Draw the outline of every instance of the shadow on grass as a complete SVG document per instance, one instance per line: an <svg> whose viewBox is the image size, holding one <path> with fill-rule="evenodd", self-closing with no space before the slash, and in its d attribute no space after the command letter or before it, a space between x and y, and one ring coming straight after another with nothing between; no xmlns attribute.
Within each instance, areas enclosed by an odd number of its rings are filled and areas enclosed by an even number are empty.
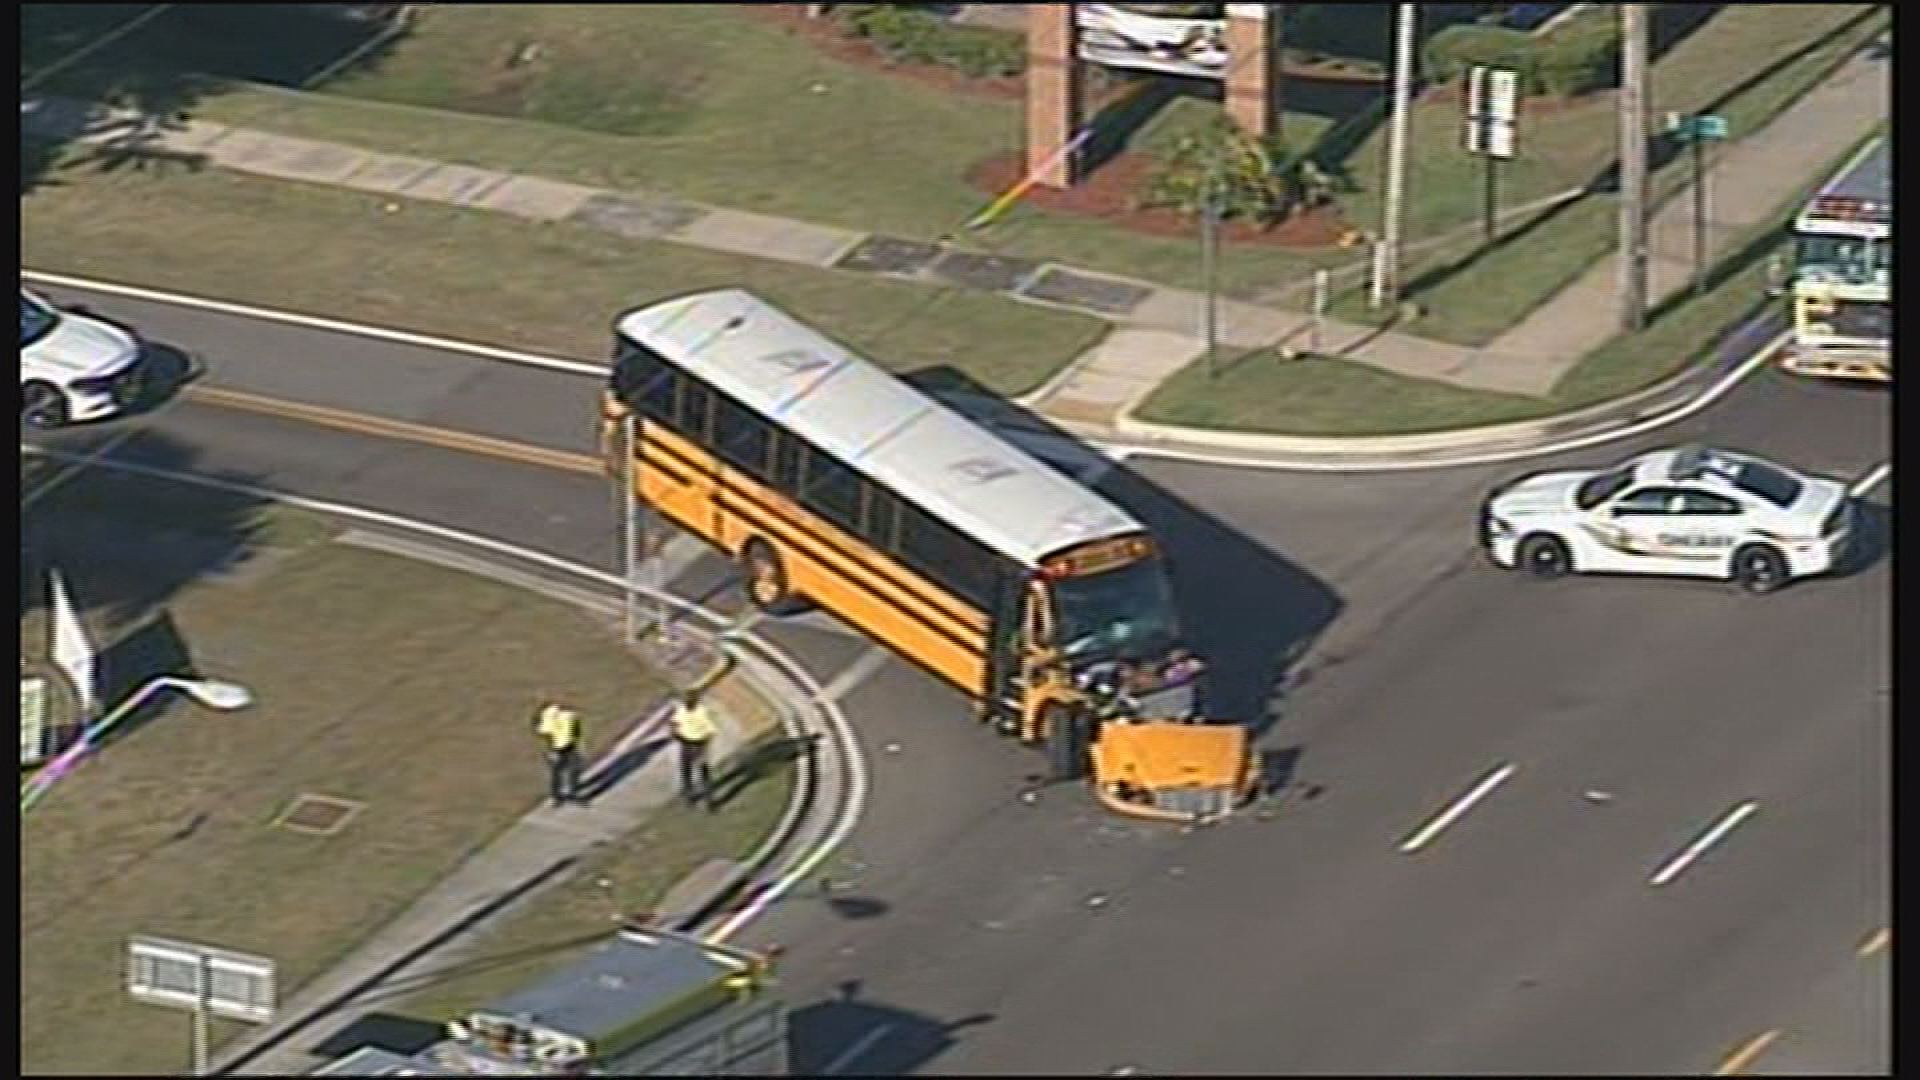
<svg viewBox="0 0 1920 1080"><path fill-rule="evenodd" d="M184 587L246 570L267 548L262 516L269 502L253 495L207 489L94 464L80 469L75 462L90 455L172 472L210 474L197 465L197 449L148 430L130 435L122 423L108 422L34 436L31 446L61 453L63 457L23 456L21 543L22 614L49 624L50 580L57 574L88 625L99 657L94 686L101 712L109 708L158 675L197 673L197 663L167 608ZM121 721L112 737L121 739L166 709L172 699L158 696ZM50 668L51 642L23 641L23 662ZM209 479L249 485L258 481L250 475L214 472Z"/></svg>
<svg viewBox="0 0 1920 1080"><path fill-rule="evenodd" d="M65 158L62 168L202 167L199 155L171 152L157 145L159 136L182 127L202 98L240 80L303 89L348 70L375 68L410 29L409 4L176 4L154 14L150 5L29 4L22 8L23 136L29 100L45 95L72 99L89 107L57 116L34 113L39 128L22 143L22 195L45 182L69 142L84 136L89 142L83 153ZM132 111L132 120L108 120L108 109Z"/></svg>
<svg viewBox="0 0 1920 1080"><path fill-rule="evenodd" d="M995 1021L996 1014L981 1013L950 1021L861 999L862 981L854 979L840 983L836 997L791 1010L788 1017L791 1072L799 1076L846 1075L903 1076L923 1067L956 1044L962 1031Z"/></svg>
<svg viewBox="0 0 1920 1080"><path fill-rule="evenodd" d="M1095 488L1143 521L1153 532L1167 554L1176 601L1191 646L1210 664L1202 713L1214 721L1243 724L1258 738L1282 719L1284 689L1291 670L1341 611L1344 603L1330 587L1305 568L1185 500L1123 463L1116 463L1100 476ZM948 404L991 427L1058 440L1089 456L1099 454L1045 418L995 396L949 366L915 374L915 382L929 381L946 389Z"/></svg>
<svg viewBox="0 0 1920 1080"><path fill-rule="evenodd" d="M817 732L798 737L789 736L777 731L768 731L741 748L715 777L709 800L714 811L725 807L755 783L790 763L811 758L816 752L821 737Z"/></svg>

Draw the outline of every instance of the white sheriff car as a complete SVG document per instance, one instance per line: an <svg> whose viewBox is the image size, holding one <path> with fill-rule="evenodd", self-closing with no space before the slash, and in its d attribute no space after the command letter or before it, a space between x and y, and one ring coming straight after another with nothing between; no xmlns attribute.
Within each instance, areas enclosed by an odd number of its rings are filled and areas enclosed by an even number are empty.
<svg viewBox="0 0 1920 1080"><path fill-rule="evenodd" d="M1648 452L1607 470L1551 472L1524 477L1491 493L1481 511L1482 542L1494 563L1549 578L1573 571L1704 576L1731 580L1754 592L1768 592L1789 580L1830 571L1841 561L1854 528L1854 502L1839 481L1802 474L1749 455L1698 446Z"/></svg>
<svg viewBox="0 0 1920 1080"><path fill-rule="evenodd" d="M21 292L21 396L22 424L43 429L109 416L125 408L137 396L143 348L139 339L127 330L88 314L60 310L45 299L23 288Z"/></svg>

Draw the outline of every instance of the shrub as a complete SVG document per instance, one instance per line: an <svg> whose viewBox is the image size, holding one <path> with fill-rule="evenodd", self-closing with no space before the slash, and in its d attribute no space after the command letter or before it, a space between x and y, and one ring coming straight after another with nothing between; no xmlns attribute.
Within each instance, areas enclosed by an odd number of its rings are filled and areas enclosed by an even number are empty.
<svg viewBox="0 0 1920 1080"><path fill-rule="evenodd" d="M1608 14L1602 17L1575 21L1541 41L1536 51L1536 70L1544 91L1561 97L1574 97L1612 84L1617 74L1621 47L1618 20Z"/></svg>
<svg viewBox="0 0 1920 1080"><path fill-rule="evenodd" d="M1536 93L1541 86L1537 65L1538 53L1537 42L1524 33L1504 27L1458 24L1440 31L1429 40L1424 51L1424 71L1435 82L1450 81L1472 66L1485 65L1512 69L1518 73L1522 93Z"/></svg>
<svg viewBox="0 0 1920 1080"><path fill-rule="evenodd" d="M1024 72L1026 60L1024 36L983 27L956 26L935 14L910 5L870 4L837 6L833 12L854 35L871 40L891 61L945 65L974 77L1016 75Z"/></svg>
<svg viewBox="0 0 1920 1080"><path fill-rule="evenodd" d="M1139 203L1144 207L1168 207L1193 217L1203 213L1211 195L1223 218L1245 220L1263 224L1278 220L1288 209L1293 186L1288 181L1291 164L1277 164L1284 156L1282 149L1252 137L1222 115L1199 130L1180 139L1166 165L1151 180Z"/></svg>

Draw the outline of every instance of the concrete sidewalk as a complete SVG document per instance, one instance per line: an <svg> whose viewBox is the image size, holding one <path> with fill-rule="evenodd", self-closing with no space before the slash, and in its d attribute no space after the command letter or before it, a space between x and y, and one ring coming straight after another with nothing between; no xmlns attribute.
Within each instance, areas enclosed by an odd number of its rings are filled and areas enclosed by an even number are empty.
<svg viewBox="0 0 1920 1080"><path fill-rule="evenodd" d="M1706 172L1708 265L1729 254L1745 232L1769 219L1802 188L1892 113L1891 60L1870 50L1852 55L1822 82L1760 129L1722 148L1710 150ZM1611 254L1476 355L1470 365L1503 364L1533 373L1523 392L1546 393L1577 360L1617 334L1618 256ZM1693 271L1693 186L1689 184L1669 197L1651 216L1648 225L1648 285L1650 306L1655 306L1690 287Z"/></svg>
<svg viewBox="0 0 1920 1080"><path fill-rule="evenodd" d="M220 1047L211 1064L220 1073L286 1075L308 1071L324 1060L311 1051L370 1013L380 1011L435 981L435 975L470 954L478 934L564 878L591 850L633 831L652 812L676 798L677 766L667 730L670 706L663 702L646 711L629 730L600 735L598 751L584 774L587 805L552 807L543 802L464 862L393 921L377 930L350 954L304 986L279 1009L279 1019ZM606 598L412 540L350 529L340 541L477 573L606 613ZM736 705L744 689L721 684L709 699L718 730L713 755L719 765L763 731ZM693 914L726 885L739 863L719 858L669 893L658 914L669 923ZM686 684L712 657L703 650L693 662L669 673ZM589 746L596 734L589 719Z"/></svg>
<svg viewBox="0 0 1920 1080"><path fill-rule="evenodd" d="M1151 390L1199 355L1205 297L1197 292L1048 262L958 250L944 244L872 234L718 207L645 192L612 191L193 120L173 124L54 97L22 102L22 127L53 136L200 160L234 171L500 212L536 221L565 221L636 239L668 242L798 264L999 293L1018 300L1093 315L1114 324L1115 333L1021 403L1078 430L1114 434ZM1280 345L1326 353L1399 374L1480 390L1543 396L1585 354L1615 335L1614 259L1609 257L1484 349L1325 319L1318 342L1307 341L1311 319L1304 313L1232 299L1218 303L1220 340L1235 351ZM1850 144L1890 115L1890 60L1864 49L1762 129L1719 151L1710 173L1711 257L1723 256L1740 232L1762 221ZM1692 206L1685 187L1651 218L1651 296L1656 304L1686 286ZM1217 434L1192 428L1181 440L1200 448L1219 441Z"/></svg>

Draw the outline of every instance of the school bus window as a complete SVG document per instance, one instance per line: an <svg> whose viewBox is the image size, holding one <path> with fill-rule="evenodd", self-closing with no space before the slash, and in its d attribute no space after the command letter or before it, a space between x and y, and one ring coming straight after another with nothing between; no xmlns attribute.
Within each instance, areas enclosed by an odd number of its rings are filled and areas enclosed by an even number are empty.
<svg viewBox="0 0 1920 1080"><path fill-rule="evenodd" d="M674 416L675 426L687 435L703 442L710 437L713 393L706 386L683 376Z"/></svg>
<svg viewBox="0 0 1920 1080"><path fill-rule="evenodd" d="M899 529L900 501L890 492L870 483L863 485L862 536L874 546L888 553L895 552Z"/></svg>
<svg viewBox="0 0 1920 1080"><path fill-rule="evenodd" d="M791 496L799 490L801 453L805 447L798 438L789 433L774 428L771 433L772 439L772 472L770 478L775 487Z"/></svg>
<svg viewBox="0 0 1920 1080"><path fill-rule="evenodd" d="M657 385L667 370L662 357L653 351L629 342L623 342L614 370L613 385L616 398L629 406L633 405Z"/></svg>
<svg viewBox="0 0 1920 1080"><path fill-rule="evenodd" d="M684 381L684 376L664 365L640 387L639 406L645 414L656 419L665 419L671 416L679 385Z"/></svg>
<svg viewBox="0 0 1920 1080"><path fill-rule="evenodd" d="M714 437L716 449L725 460L759 478L766 477L770 429L764 420L726 398L716 395L714 409Z"/></svg>
<svg viewBox="0 0 1920 1080"><path fill-rule="evenodd" d="M984 607L990 602L993 582L992 560L974 544L940 521L916 507L902 504L899 549L901 560L918 571L946 584L972 603Z"/></svg>
<svg viewBox="0 0 1920 1080"><path fill-rule="evenodd" d="M859 475L823 454L809 449L805 462L800 496L804 505L846 529L857 531L861 481Z"/></svg>

